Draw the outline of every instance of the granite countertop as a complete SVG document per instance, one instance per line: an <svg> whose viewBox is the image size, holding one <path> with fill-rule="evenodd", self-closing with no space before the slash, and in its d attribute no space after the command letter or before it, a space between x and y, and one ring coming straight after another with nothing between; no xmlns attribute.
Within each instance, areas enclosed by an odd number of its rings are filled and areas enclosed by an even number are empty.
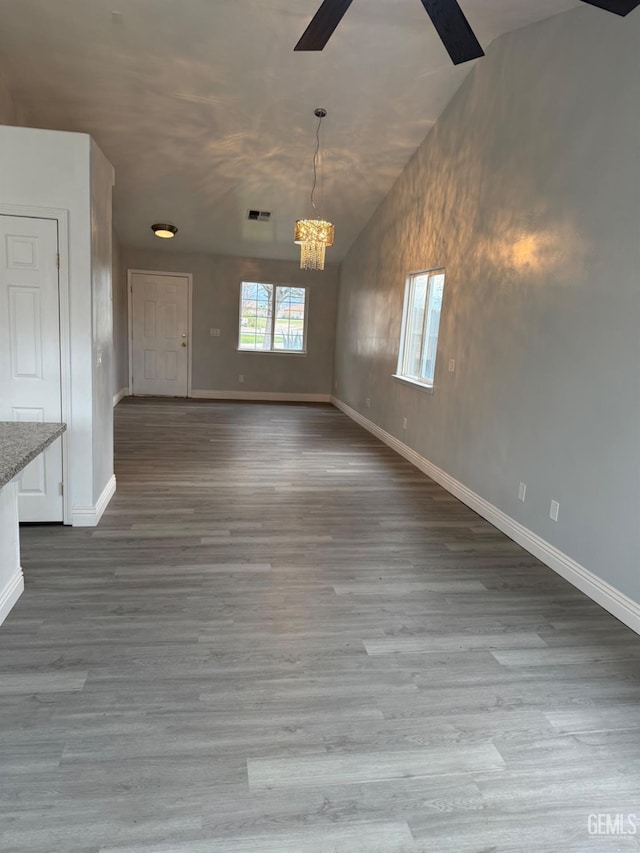
<svg viewBox="0 0 640 853"><path fill-rule="evenodd" d="M66 424L58 423L6 422L0 421L0 489L12 479L49 445L66 430Z"/></svg>

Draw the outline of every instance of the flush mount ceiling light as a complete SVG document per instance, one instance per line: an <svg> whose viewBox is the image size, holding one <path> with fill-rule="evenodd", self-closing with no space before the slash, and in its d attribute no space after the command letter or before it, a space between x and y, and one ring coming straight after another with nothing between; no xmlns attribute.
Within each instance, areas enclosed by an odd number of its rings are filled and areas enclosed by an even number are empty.
<svg viewBox="0 0 640 853"><path fill-rule="evenodd" d="M151 229L156 236L163 239L171 239L177 234L178 228L174 225L163 223L151 225Z"/></svg>
<svg viewBox="0 0 640 853"><path fill-rule="evenodd" d="M334 224L320 218L298 219L295 226L294 242L301 246L301 256L300 265L301 269L316 270L323 270L325 263L325 248L334 244ZM316 131L316 146L313 159L313 182L310 197L312 211L315 213L317 210L314 198L317 183L318 171L318 159L320 148L320 130L322 121L327 115L326 109L318 108L313 112L318 120Z"/></svg>

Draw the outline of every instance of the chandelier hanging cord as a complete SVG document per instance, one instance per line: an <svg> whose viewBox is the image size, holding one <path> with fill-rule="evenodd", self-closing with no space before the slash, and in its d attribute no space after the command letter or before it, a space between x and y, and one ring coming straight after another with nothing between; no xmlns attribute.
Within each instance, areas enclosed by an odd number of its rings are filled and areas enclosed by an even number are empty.
<svg viewBox="0 0 640 853"><path fill-rule="evenodd" d="M313 182L311 192L311 205L313 210L317 210L314 199L314 196L317 185L317 164L320 147L320 131L323 115L318 115L318 121L316 129L316 146L313 159Z"/></svg>

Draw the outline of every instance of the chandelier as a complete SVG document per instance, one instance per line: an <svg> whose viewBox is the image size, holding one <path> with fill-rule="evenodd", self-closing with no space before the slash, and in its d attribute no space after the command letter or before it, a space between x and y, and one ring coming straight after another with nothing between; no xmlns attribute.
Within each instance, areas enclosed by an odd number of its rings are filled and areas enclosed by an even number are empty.
<svg viewBox="0 0 640 853"><path fill-rule="evenodd" d="M294 242L301 246L300 268L310 270L323 270L325 265L325 248L334 244L334 224L319 218L301 219L296 221L294 236ZM316 146L313 161L313 181L310 199L313 212L317 210L314 198L317 182L317 166L320 147L320 129L322 120L328 114L324 108L317 108L314 113L318 120L316 131Z"/></svg>

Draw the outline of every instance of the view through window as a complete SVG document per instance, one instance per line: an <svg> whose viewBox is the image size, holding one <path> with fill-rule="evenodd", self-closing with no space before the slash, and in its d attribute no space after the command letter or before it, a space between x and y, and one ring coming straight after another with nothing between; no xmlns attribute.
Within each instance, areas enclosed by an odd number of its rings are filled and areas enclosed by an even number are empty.
<svg viewBox="0 0 640 853"><path fill-rule="evenodd" d="M403 337L401 342L398 375L429 387L433 385L434 380L440 318L445 277L445 270L439 269L411 274L408 279L405 297L403 324Z"/></svg>
<svg viewBox="0 0 640 853"><path fill-rule="evenodd" d="M302 352L306 351L306 289L302 287L285 286L253 282L243 282L241 287L239 340L238 348L242 350L259 351Z"/></svg>

